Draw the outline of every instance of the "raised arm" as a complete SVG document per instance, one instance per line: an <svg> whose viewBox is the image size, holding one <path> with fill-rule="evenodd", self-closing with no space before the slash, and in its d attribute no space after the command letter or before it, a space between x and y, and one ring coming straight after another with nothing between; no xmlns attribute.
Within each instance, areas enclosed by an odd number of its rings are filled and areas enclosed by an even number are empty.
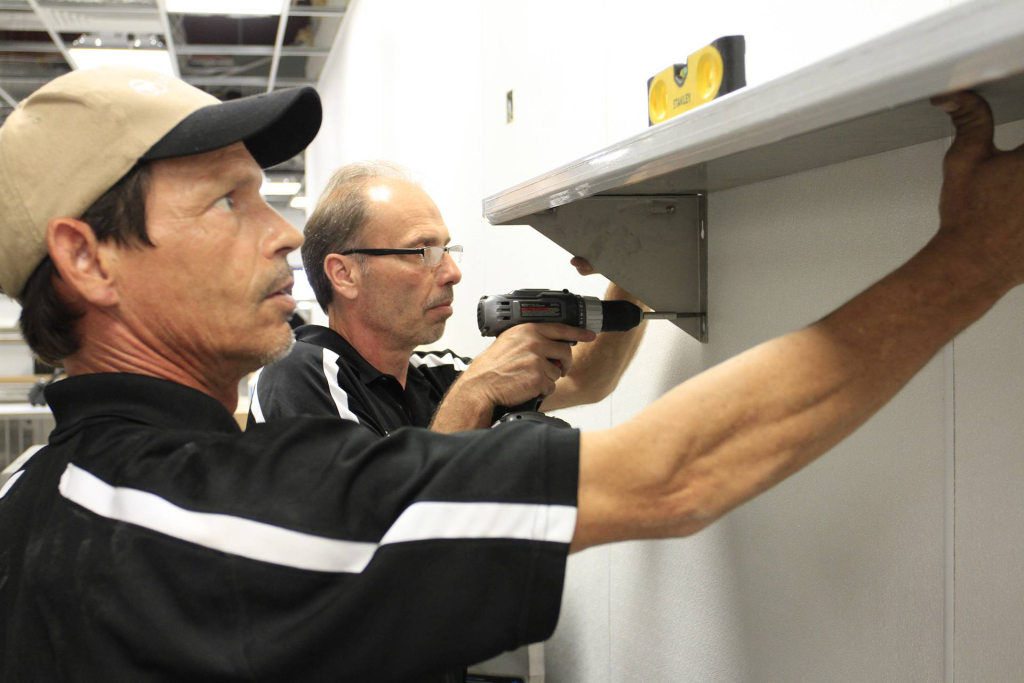
<svg viewBox="0 0 1024 683"><path fill-rule="evenodd" d="M635 355L647 326L646 320L631 331L601 333L593 343L577 345L573 351L573 364L571 372L557 382L554 393L543 401L542 410L546 411L598 402L612 393ZM643 303L614 283L610 283L603 298L607 300L625 300L649 310ZM585 259L576 256L571 262L583 276L595 272Z"/></svg>
<svg viewBox="0 0 1024 683"><path fill-rule="evenodd" d="M683 536L694 533L813 461L849 435L889 401L946 343L985 313L1008 291L1024 281L1024 147L1001 153L992 145L993 123L987 104L974 94L962 93L935 102L952 114L957 135L945 159L939 230L934 238L906 264L821 321L805 329L762 344L683 383L623 426L581 436L579 512L573 550L616 540Z"/></svg>

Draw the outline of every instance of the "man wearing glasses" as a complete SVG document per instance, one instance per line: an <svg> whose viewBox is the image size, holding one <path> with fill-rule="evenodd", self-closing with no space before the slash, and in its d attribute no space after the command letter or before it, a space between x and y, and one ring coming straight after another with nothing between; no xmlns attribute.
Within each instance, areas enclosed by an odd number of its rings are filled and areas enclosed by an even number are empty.
<svg viewBox="0 0 1024 683"><path fill-rule="evenodd" d="M429 427L443 433L489 426L495 406L515 406L543 394L547 410L600 401L612 391L639 345L643 329L602 337L597 342L589 331L557 324L525 324L506 332L472 363L452 352L415 352L416 347L438 341L452 312L454 286L459 283L462 246L449 244L450 234L435 203L399 167L384 163L355 163L336 170L306 226L302 256L309 282L329 320L328 328L310 325L296 329L297 346L287 358L261 371L252 395L249 424L298 415L336 416L364 424L383 437L403 426ZM613 284L605 297L636 300ZM582 274L593 272L582 258L572 260ZM577 347L575 354L568 341L594 342Z"/></svg>

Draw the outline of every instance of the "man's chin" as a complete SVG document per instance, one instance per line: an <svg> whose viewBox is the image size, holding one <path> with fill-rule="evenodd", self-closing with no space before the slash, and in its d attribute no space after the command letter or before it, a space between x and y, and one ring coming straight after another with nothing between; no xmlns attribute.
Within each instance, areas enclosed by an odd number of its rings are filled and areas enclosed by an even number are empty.
<svg viewBox="0 0 1024 683"><path fill-rule="evenodd" d="M252 367L250 371L253 371L265 366L283 359L289 354L294 346L296 340L292 329L288 327L286 335L283 335L272 344L269 344L263 348L248 354Z"/></svg>
<svg viewBox="0 0 1024 683"><path fill-rule="evenodd" d="M445 329L445 322L441 322L430 327L426 330L417 345L422 345L431 344L438 341L443 336Z"/></svg>

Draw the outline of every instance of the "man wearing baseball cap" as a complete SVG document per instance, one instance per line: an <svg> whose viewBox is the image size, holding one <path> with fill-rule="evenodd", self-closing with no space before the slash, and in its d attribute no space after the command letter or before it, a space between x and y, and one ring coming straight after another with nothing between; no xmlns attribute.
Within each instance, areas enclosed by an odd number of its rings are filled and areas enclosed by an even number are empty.
<svg viewBox="0 0 1024 683"><path fill-rule="evenodd" d="M260 198L261 168L288 159L312 140L320 123L320 101L311 89L284 92L223 103L179 81L130 69L95 69L59 77L24 101L0 130L0 288L23 303L22 330L37 355L66 366L69 376L46 393L58 424L49 441L0 490L0 681L107 681L260 680L447 681L452 670L551 634L557 619L565 561L576 518L578 433L530 428L443 437L413 430L384 441L365 427L330 419L296 419L240 432L232 416L241 376L288 352L293 340L287 321L294 308L286 254L300 245L302 236Z"/></svg>
<svg viewBox="0 0 1024 683"><path fill-rule="evenodd" d="M70 377L46 391L57 423L48 443L0 488L0 680L11 682L240 680L437 681L452 669L549 636L556 625L567 552L613 541L690 535L803 467L851 433L892 397L939 349L1024 279L1024 149L1001 153L992 146L992 115L980 97L959 93L938 103L953 115L958 134L946 158L938 234L908 263L815 325L759 346L682 384L630 421L606 431L582 434L531 423L446 435L408 428L383 439L356 422L300 416L240 432L232 417L240 377L289 350L290 278L285 256L302 238L260 199L260 167L288 158L312 140L320 120L319 100L311 90L288 91L222 104L180 82L133 69L100 69L63 75L24 101L0 130L0 288L24 304L23 332L38 355L64 364Z"/></svg>

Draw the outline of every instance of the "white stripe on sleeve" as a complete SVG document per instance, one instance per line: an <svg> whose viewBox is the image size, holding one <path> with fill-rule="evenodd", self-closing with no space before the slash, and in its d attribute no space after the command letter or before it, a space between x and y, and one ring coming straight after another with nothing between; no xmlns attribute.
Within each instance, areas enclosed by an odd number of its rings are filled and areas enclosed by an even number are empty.
<svg viewBox="0 0 1024 683"><path fill-rule="evenodd" d="M376 544L333 539L304 533L234 516L193 511L182 508L152 493L130 488L114 487L70 463L61 478L59 489L64 497L103 517L136 525L208 548L230 554L280 565L315 571L359 573L367 566L377 548Z"/></svg>
<svg viewBox="0 0 1024 683"><path fill-rule="evenodd" d="M46 447L46 444L35 444L28 447L23 453L0 472L0 477L6 475L11 476L16 472L22 469L28 461L31 458L40 450Z"/></svg>
<svg viewBox="0 0 1024 683"><path fill-rule="evenodd" d="M577 512L574 506L484 502L476 503L439 502L418 502L405 509L378 544L334 539L313 535L231 515L192 511L178 506L155 494L131 488L112 486L71 463L61 477L59 489L64 497L102 517L135 525L210 549L255 560L312 571L343 573L361 573L369 564L378 548L383 545L438 539L477 539L494 538L563 543L570 543L574 535ZM1 497L23 472L19 472L0 492Z"/></svg>
<svg viewBox="0 0 1024 683"><path fill-rule="evenodd" d="M258 389L258 383L262 373L263 369L262 367L256 374L253 380L253 386L250 398L250 409L257 424L258 423L264 423L265 420L259 400Z"/></svg>
<svg viewBox="0 0 1024 683"><path fill-rule="evenodd" d="M323 351L323 371L328 384L331 396L341 418L353 421L358 423L359 419L349 408L348 395L339 385L337 379L339 373L338 354L324 348Z"/></svg>
<svg viewBox="0 0 1024 683"><path fill-rule="evenodd" d="M463 372L468 369L468 365L460 358L450 352L442 356L431 353L421 356L414 354L410 357L410 364L414 367L426 366L429 367L440 367L446 365L452 365L457 372Z"/></svg>
<svg viewBox="0 0 1024 683"><path fill-rule="evenodd" d="M4 497L13 486L16 481L24 474L24 470L20 470L12 476L6 482L0 489L0 500Z"/></svg>
<svg viewBox="0 0 1024 683"><path fill-rule="evenodd" d="M483 502L479 503L435 502L416 502L403 512L381 540L381 545L431 539L462 539L501 538L570 543L574 534L577 511L573 506Z"/></svg>

